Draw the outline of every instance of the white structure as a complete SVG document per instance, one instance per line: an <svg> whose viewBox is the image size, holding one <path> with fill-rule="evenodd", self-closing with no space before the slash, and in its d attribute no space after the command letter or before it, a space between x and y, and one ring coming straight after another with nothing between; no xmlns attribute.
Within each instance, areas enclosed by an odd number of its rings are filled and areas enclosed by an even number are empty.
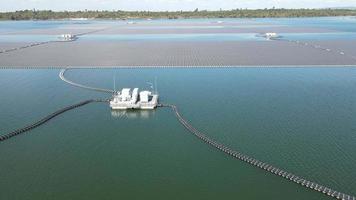
<svg viewBox="0 0 356 200"><path fill-rule="evenodd" d="M87 18L69 18L69 20L78 21L85 21L89 19Z"/></svg>
<svg viewBox="0 0 356 200"><path fill-rule="evenodd" d="M265 33L264 36L265 37L269 40L271 39L278 38L279 37L277 33L271 32L267 32L269 33Z"/></svg>
<svg viewBox="0 0 356 200"><path fill-rule="evenodd" d="M123 88L120 92L116 92L113 97L110 101L110 107L113 109L153 109L157 107L158 103L158 94L154 94L150 91L144 91L138 92L138 88L134 88L131 92L131 88Z"/></svg>
<svg viewBox="0 0 356 200"><path fill-rule="evenodd" d="M64 34L60 35L59 39L61 39L63 41L73 41L77 39L77 36L76 36L72 34Z"/></svg>

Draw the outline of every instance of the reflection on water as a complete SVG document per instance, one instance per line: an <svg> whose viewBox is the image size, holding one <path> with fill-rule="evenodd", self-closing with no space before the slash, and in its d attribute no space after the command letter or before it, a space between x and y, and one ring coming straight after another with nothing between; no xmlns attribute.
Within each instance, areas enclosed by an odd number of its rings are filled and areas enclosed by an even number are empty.
<svg viewBox="0 0 356 200"><path fill-rule="evenodd" d="M111 110L111 113L112 117L118 118L122 118L135 119L140 118L147 119L155 115L155 110Z"/></svg>

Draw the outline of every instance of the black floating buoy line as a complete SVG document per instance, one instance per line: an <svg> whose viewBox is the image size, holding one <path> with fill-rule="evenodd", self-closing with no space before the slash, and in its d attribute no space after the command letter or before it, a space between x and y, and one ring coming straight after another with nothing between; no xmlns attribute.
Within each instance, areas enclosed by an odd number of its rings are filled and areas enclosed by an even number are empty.
<svg viewBox="0 0 356 200"><path fill-rule="evenodd" d="M284 170L267 163L259 160L237 151L233 150L226 146L210 138L203 133L194 128L187 120L185 120L179 112L177 106L170 104L159 104L159 107L166 107L171 108L179 122L190 132L205 143L230 156L234 158L266 171L270 173L281 177L287 180L298 184L303 187L311 189L337 199L348 200L355 200L354 196L339 192L330 188L317 183L306 179Z"/></svg>
<svg viewBox="0 0 356 200"><path fill-rule="evenodd" d="M15 130L3 135L0 135L0 141L4 141L13 137L31 130L40 126L44 124L55 117L68 111L77 108L81 107L90 103L97 102L107 102L107 100L95 99L89 99L91 100L86 100L79 103L68 106L60 109L54 112L35 122L22 128L18 129Z"/></svg>
<svg viewBox="0 0 356 200"><path fill-rule="evenodd" d="M90 103L97 102L107 102L110 100L108 99L88 99L90 100L85 100L75 104L67 106L56 111L33 123L26 126L22 128L17 129L8 133L1 135L0 136L0 142L4 141L20 134L27 132L44 124L55 117L68 111L81 107ZM60 79L69 84L73 86L74 86L86 89L91 90L108 93L114 93L114 91L113 90L98 88L87 86L77 83L71 81L65 78L64 74L68 68L61 70L59 74Z"/></svg>
<svg viewBox="0 0 356 200"><path fill-rule="evenodd" d="M349 195L330 188L296 175L267 163L259 160L237 151L233 150L225 145L220 143L209 137L205 134L194 128L180 113L176 105L170 104L158 104L158 107L166 107L171 109L174 113L180 124L181 124L191 133L203 142L220 151L234 158L256 167L264 170L272 174L282 177L291 182L293 182L299 185L316 191L331 197L342 200L356 200L355 196ZM6 134L0 136L0 141L4 141L10 138L26 132L31 130L42 125L50 120L55 117L63 113L88 104L95 102L108 102L108 99L89 99L82 102L65 107L55 112L50 114L36 122L25 127L18 129ZM108 93L111 93L112 90L110 90L82 85L66 79L64 75L67 69L63 69L59 74L60 78L67 83L74 86L79 87L86 89Z"/></svg>

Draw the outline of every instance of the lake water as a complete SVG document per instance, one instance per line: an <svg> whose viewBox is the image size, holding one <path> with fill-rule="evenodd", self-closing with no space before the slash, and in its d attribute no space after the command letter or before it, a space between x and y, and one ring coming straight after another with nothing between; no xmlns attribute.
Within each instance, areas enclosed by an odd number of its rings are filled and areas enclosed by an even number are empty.
<svg viewBox="0 0 356 200"><path fill-rule="evenodd" d="M108 27L134 31L129 34L118 33L102 34L101 32L80 36L79 41L136 41L180 41L184 40L193 41L210 41L214 40L221 41L262 41L263 39L255 35L272 30L269 28L283 28L277 33L286 39L295 40L356 40L356 17L320 17L318 18L287 18L245 19L190 19L168 20L154 20L150 21L144 20L131 20L136 24L127 24L127 21L117 20L93 20L77 21L73 20L51 21L0 21L0 42L38 42L58 40L58 34L30 34L25 31L60 29L65 33L70 32L74 29L89 29L97 27ZM192 31L187 33L145 34L140 34L140 31L148 30L157 32L165 30L178 31L183 29ZM301 31L293 32L283 32L289 28L304 28L305 32ZM223 34L221 33L216 34L208 32L212 30L220 30L234 33ZM248 29L249 31L241 33L235 33L233 32L240 29ZM314 32L307 29L319 29L324 31L318 31ZM198 29L205 33L195 33Z"/></svg>
<svg viewBox="0 0 356 200"><path fill-rule="evenodd" d="M159 108L154 111L112 112L106 103L94 103L68 112L29 132L0 143L0 199L273 199L310 200L329 199L325 196L304 188L230 157L206 145L183 128L169 108ZM195 127L214 139L246 154L301 176L345 193L356 195L356 145L356 68L291 68L236 68L106 69L99 70L79 69L68 71L67 77L78 82L104 88L113 88L113 77L116 76L116 88L129 87L149 88L147 82L157 78L161 102L176 104L185 118ZM32 122L59 108L87 99L108 97L108 95L73 87L60 80L58 76L59 70L8 70L0 70L1 111L0 116L0 133L4 133Z"/></svg>

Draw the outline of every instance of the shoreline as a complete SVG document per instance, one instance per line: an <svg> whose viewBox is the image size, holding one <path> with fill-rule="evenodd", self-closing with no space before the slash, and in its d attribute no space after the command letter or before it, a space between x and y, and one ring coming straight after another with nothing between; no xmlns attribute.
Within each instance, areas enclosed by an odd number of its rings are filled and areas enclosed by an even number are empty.
<svg viewBox="0 0 356 200"><path fill-rule="evenodd" d="M61 18L39 19L35 19L37 18L29 19L18 19L20 20L12 19L8 19L0 18L0 22L7 21L15 22L16 21L117 21L138 20L170 20L174 21L175 20L196 19L266 19L270 18L275 19L284 19L282 18L289 19L293 19L293 18L297 19L302 18L300 19L307 18L324 18L345 17L355 17L356 19L356 13L353 15L326 15L304 16L279 16L257 17L229 17L231 16L223 17L216 16L206 17L201 16L193 17L195 16L187 17L170 18L166 17L138 17L116 18L79 18L81 17L75 18ZM4 13L0 12L0 15Z"/></svg>
<svg viewBox="0 0 356 200"><path fill-rule="evenodd" d="M323 17L352 16L356 16L356 8L320 8L308 9L304 8L294 9L276 8L257 9L244 9L240 8L228 10L200 10L197 8L193 11L182 10L178 11L130 11L116 10L110 11L104 10L96 11L92 10L78 11L63 11L41 10L27 10L7 11L0 12L0 20L42 20L79 19L83 21L90 19L117 19L121 20L144 19L186 19L209 18L269 18L314 17Z"/></svg>
<svg viewBox="0 0 356 200"><path fill-rule="evenodd" d="M250 17L246 16L247 17L218 17L220 16L204 17L201 16L197 17L179 17L175 18L163 17L139 17L117 18L84 18L86 19L78 18L62 18L40 19L21 19L17 20L11 19L6 19L0 18L0 22L23 22L30 21L34 22L49 21L49 22L54 21L74 21L76 22L81 21L85 22L86 21L120 21L141 20L146 21L153 20L169 20L173 21L178 20L201 19L255 19L295 19L316 18L327 18L348 17L355 17L356 19L356 13L353 15L331 15L333 16L326 15L304 16L279 16L257 17L253 17L255 16ZM0 14L1 16L1 11Z"/></svg>

